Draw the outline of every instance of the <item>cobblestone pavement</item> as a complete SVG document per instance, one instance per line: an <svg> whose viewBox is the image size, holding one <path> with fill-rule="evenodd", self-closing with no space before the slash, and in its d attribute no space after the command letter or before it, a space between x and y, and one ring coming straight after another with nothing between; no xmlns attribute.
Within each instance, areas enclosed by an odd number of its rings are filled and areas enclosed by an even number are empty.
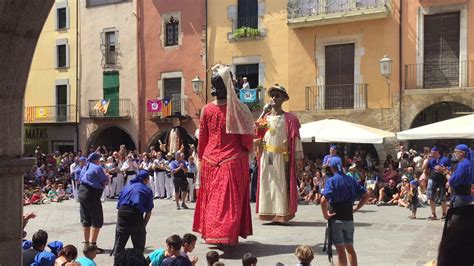
<svg viewBox="0 0 474 266"><path fill-rule="evenodd" d="M390 207L364 206L355 216L356 229L355 234L355 245L360 265L420 265L436 257L438 245L441 237L443 225L442 221L429 221L425 219L429 214L429 208L418 208L418 220L407 219L410 213L408 209L394 206ZM290 265L298 263L293 251L300 244L306 244L313 247L316 255L312 265L329 265L327 257L322 250L326 223L322 216L320 206L310 205L300 205L295 219L287 226L263 225L253 213L253 228L254 234L246 239L240 239L240 245L234 249L215 250L219 252L222 261L228 265L241 265L240 259L246 252L251 252L258 256L258 265L274 265L278 262ZM30 222L25 229L30 238L36 230L43 229L48 232L50 241L59 240L67 244L72 244L78 247L80 255L82 255L82 232L79 220L79 205L72 200L63 202L37 206L28 206L24 207L25 212L35 212L38 216ZM154 249L164 247L165 239L172 234L182 235L191 231L194 204L190 203L190 210L176 210L173 200L155 200L155 208L147 230L146 254ZM98 245L108 251L113 247L116 218L116 201L108 201L103 204L104 212L104 225L99 236ZM204 244L203 240L199 238L193 255L200 257L197 265L205 265L205 254L216 246ZM100 265L113 265L113 258L106 254L97 255L96 262ZM253 211L256 204L252 204ZM132 246L130 240L128 246Z"/></svg>

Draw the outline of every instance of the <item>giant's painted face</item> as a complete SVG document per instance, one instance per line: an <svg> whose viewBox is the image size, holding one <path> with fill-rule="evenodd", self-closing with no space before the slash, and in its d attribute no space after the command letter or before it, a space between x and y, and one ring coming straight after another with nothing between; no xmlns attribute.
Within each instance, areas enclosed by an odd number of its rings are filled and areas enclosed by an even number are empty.
<svg viewBox="0 0 474 266"><path fill-rule="evenodd" d="M218 72L214 72L211 79L211 94L212 96L217 98L218 99L226 99L227 97L227 89L224 82L222 78L219 74Z"/></svg>

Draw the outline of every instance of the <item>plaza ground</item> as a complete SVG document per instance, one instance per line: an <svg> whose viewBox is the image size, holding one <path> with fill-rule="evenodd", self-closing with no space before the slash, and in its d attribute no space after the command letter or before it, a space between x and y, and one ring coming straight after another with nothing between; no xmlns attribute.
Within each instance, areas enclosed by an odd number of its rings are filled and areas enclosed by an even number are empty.
<svg viewBox="0 0 474 266"><path fill-rule="evenodd" d="M418 220L407 219L410 213L408 209L396 207L366 205L355 216L356 229L355 234L355 247L358 254L359 265L420 265L436 257L444 221L428 221L424 218L429 216L429 208L418 208ZM274 265L278 262L289 265L294 265L298 262L293 253L298 244L307 244L314 248L316 255L312 265L329 265L326 254L322 250L326 223L321 214L320 206L312 205L300 205L296 217L288 226L264 225L258 219L256 215L252 212L253 235L245 239L240 239L240 245L235 248L215 249L214 245L206 245L199 236L196 247L192 255L199 257L198 265L205 265L205 254L212 249L219 252L221 259L226 265L241 265L240 259L246 252L253 252L258 258L258 265ZM25 229L28 233L29 239L37 229L45 229L49 235L49 241L56 240L62 241L66 244L72 244L78 247L81 256L83 236L79 219L79 205L72 200L59 203L53 203L45 205L25 206L24 212L36 212L37 217L29 222ZM165 239L172 234L182 235L191 231L194 204L190 203L190 210L176 210L174 201L168 200L155 200L155 208L147 229L146 254L157 248L164 247ZM98 245L109 253L114 243L116 216L116 201L108 201L103 204L104 212L104 226L99 236ZM113 265L113 258L106 254L97 255L96 261L98 265ZM252 202L252 211L256 206Z"/></svg>

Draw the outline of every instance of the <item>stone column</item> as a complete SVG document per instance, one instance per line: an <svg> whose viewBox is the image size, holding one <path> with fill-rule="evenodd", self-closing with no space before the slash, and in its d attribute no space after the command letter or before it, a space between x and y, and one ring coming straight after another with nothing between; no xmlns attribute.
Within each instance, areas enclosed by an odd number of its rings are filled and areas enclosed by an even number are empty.
<svg viewBox="0 0 474 266"><path fill-rule="evenodd" d="M23 119L24 93L32 59L37 42L43 26L53 4L55 0L0 0L0 124L2 128L0 132L0 194L3 198L0 202L0 258L0 265L21 265L22 258L21 247L22 218L23 208L22 202L23 192L23 173L33 165L34 160L21 158L23 151Z"/></svg>
<svg viewBox="0 0 474 266"><path fill-rule="evenodd" d="M0 265L18 265L21 260L21 245L20 243L22 235L22 215L23 209L22 205L23 195L23 182L22 175L31 168L35 161L33 158L22 158L18 159L0 159L0 194L4 200L0 200L0 208L2 215L0 230ZM30 232L29 237L33 234Z"/></svg>

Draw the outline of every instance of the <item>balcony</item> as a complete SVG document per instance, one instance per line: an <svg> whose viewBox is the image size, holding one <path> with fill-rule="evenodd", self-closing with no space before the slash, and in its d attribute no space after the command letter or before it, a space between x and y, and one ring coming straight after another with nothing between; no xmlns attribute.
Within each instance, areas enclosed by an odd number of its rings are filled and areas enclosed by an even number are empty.
<svg viewBox="0 0 474 266"><path fill-rule="evenodd" d="M160 122L165 123L171 122L171 118L168 117L171 116L176 113L181 113L181 115L185 117L184 121L182 122L186 122L191 119L190 118L188 114L187 109L188 98L178 98L174 97L176 98L171 98L169 103L165 106L162 100L162 107L160 112L148 112L151 116L150 120L152 120L156 122Z"/></svg>
<svg viewBox="0 0 474 266"><path fill-rule="evenodd" d="M117 100L110 100L108 104L102 104L102 100L89 100L89 117L99 119L131 119L131 99L119 99Z"/></svg>
<svg viewBox="0 0 474 266"><path fill-rule="evenodd" d="M390 0L288 0L288 23L289 27L294 28L309 27L332 24L379 19L388 17L389 12Z"/></svg>
<svg viewBox="0 0 474 266"><path fill-rule="evenodd" d="M241 41L256 40L260 39L265 35L265 31L262 31L259 27L259 17L250 17L248 18L238 18L234 26L234 30L230 33L228 33L228 40L233 42L234 41Z"/></svg>
<svg viewBox="0 0 474 266"><path fill-rule="evenodd" d="M25 107L24 118L24 124L45 123L77 123L77 105L55 105L53 106L33 106Z"/></svg>
<svg viewBox="0 0 474 266"><path fill-rule="evenodd" d="M405 65L405 90L418 89L457 89L474 88L474 60L470 61L445 61L443 62L437 61L427 64L415 64Z"/></svg>
<svg viewBox="0 0 474 266"><path fill-rule="evenodd" d="M333 85L311 86L306 87L306 110L329 110L352 109L363 109L367 108L368 84L343 84L341 85Z"/></svg>

